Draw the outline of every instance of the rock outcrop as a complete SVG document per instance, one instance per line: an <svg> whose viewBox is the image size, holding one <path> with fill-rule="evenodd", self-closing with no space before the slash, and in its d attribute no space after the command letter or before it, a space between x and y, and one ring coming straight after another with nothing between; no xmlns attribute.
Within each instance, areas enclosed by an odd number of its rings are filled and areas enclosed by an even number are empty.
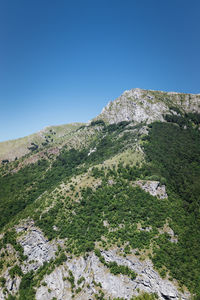
<svg viewBox="0 0 200 300"><path fill-rule="evenodd" d="M171 112L171 107L178 107L181 111L190 112L200 112L199 102L200 100L200 94L188 94L156 91L146 90L136 88L131 90L126 91L118 98L113 101L109 102L107 106L103 109L101 113L95 120L101 119L107 123L111 124L116 123L123 121L131 121L137 124L142 122L151 123L155 121L164 121L163 115Z"/></svg>
<svg viewBox="0 0 200 300"><path fill-rule="evenodd" d="M24 250L24 255L28 257L27 258L22 266L22 271L25 273L31 270L36 270L46 262L49 262L51 258L54 258L57 247L54 243L50 243L44 236L41 230L39 229L35 226L33 221L30 221L20 226L17 226L16 229L17 233L24 233L19 237L18 242L20 243Z"/></svg>
<svg viewBox="0 0 200 300"><path fill-rule="evenodd" d="M9 272L7 269L6 272L3 274L3 278L7 279L6 280L5 287L9 293L9 294L14 295L16 294L19 288L19 287L21 280L19 277L11 278L10 274L9 276ZM4 292L2 288L0 288L0 299L2 300L6 299L6 294L5 296Z"/></svg>
<svg viewBox="0 0 200 300"><path fill-rule="evenodd" d="M190 295L189 293L180 293L175 285L167 279L162 279L154 269L152 264L149 260L141 261L136 257L132 255L128 256L125 258L119 255L116 250L108 250L101 253L107 262L115 261L119 265L125 265L138 274L136 279L134 280L125 275L114 275L109 272L109 269L102 264L94 253L90 253L87 258L81 257L66 261L63 265L58 267L50 274L45 276L44 280L45 284L40 286L37 291L36 296L36 300L48 300L54 297L59 300L68 300L72 299L72 292L71 285L67 278L69 278L69 270L73 274L75 287L74 298L83 300L88 299L94 299L94 295L99 293L99 287L104 293L106 298L110 298L112 299L117 297L125 299L129 299L133 296L135 296L142 292L157 293L160 299L176 300L180 299L184 300L189 299ZM81 282L80 278L83 278Z"/></svg>
<svg viewBox="0 0 200 300"><path fill-rule="evenodd" d="M107 263L116 262L117 264L126 266L137 274L136 279L132 279L126 275L121 274L117 275L112 274L108 268L102 264L97 256L92 252L85 256L75 257L70 257L61 265L55 268L53 272L46 274L40 285L36 292L36 300L49 300L55 298L59 300L81 299L79 300L93 299L100 291L104 293L106 298L111 299L116 298L131 299L131 297L139 295L141 292L156 293L160 299L178 300L179 299L186 300L190 298L190 294L186 292L181 294L177 288L177 284L175 280L172 282L166 279L162 279L158 273L154 270L152 262L149 259L142 261L133 254L123 257L120 254L120 250L113 249L106 251L101 249L101 254ZM57 247L55 242L50 243L44 236L41 230L36 227L33 221L26 221L28 222L17 226L16 231L20 235L18 239L24 250L24 254L28 256L21 266L23 274L31 270L35 271L45 262L49 262L51 258L55 258L55 253ZM9 293L13 295L17 293L21 281L19 277L11 278L8 269L4 275L6 279L6 287ZM5 299L5 295L0 290L0 299Z"/></svg>
<svg viewBox="0 0 200 300"><path fill-rule="evenodd" d="M172 228L171 229L168 223L166 223L163 228L159 228L158 230L160 234L167 233L169 235L170 239L171 242L174 243L178 243L178 236L176 235L175 234Z"/></svg>
<svg viewBox="0 0 200 300"><path fill-rule="evenodd" d="M149 193L153 196L155 196L161 199L167 198L168 196L166 192L165 185L161 185L159 181L145 180L139 180L135 182L134 185L138 186L142 189Z"/></svg>

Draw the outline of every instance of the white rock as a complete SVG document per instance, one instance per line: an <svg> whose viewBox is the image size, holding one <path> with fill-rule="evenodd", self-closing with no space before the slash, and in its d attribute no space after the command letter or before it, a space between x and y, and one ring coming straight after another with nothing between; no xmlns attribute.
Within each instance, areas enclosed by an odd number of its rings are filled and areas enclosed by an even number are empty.
<svg viewBox="0 0 200 300"><path fill-rule="evenodd" d="M103 109L101 113L96 119L101 119L110 124L119 122L124 121L132 121L136 124L143 122L151 123L155 121L164 121L163 114L170 113L169 104L174 102L174 106L178 106L187 112L200 112L199 101L200 103L200 96L197 94L189 94L171 93L156 91L144 90L136 88L125 92L118 98L113 101L109 102L107 106Z"/></svg>
<svg viewBox="0 0 200 300"><path fill-rule="evenodd" d="M90 149L90 152L89 150L88 156L89 156L94 152L96 151L96 146L94 149Z"/></svg>
<svg viewBox="0 0 200 300"><path fill-rule="evenodd" d="M82 276L85 278L81 292L74 298L83 300L88 299L93 299L91 296L99 290L94 284L93 279L96 283L100 283L107 298L111 297L111 299L118 297L126 299L129 299L133 296L138 295L138 290L151 293L157 293L160 299L178 300L179 299L185 300L190 298L189 293L181 294L170 280L162 279L153 268L152 262L148 260L144 261L140 261L137 257L130 255L125 258L118 255L116 250L110 250L108 251L102 251L102 255L108 263L109 262L116 261L120 265L125 265L138 274L137 278L134 280L125 275L118 275L116 276L110 273L108 268L103 265L93 252L86 258L81 257L66 261L63 265L56 268L50 275L46 275L44 279L48 286L42 286L37 290L36 297L37 300L45 300L55 297L59 300L63 299L64 300L72 299L70 285L68 281L63 281L64 276L68 278L69 270L71 270L75 279L76 290L78 287L77 281ZM48 289L52 290L50 298Z"/></svg>
<svg viewBox="0 0 200 300"><path fill-rule="evenodd" d="M166 192L165 185L161 185L159 181L143 180L139 180L134 182L134 185L137 185L142 189L149 193L153 196L156 196L161 199L168 198L168 196Z"/></svg>
<svg viewBox="0 0 200 300"><path fill-rule="evenodd" d="M35 226L33 221L31 221L26 223L26 225L18 227L16 227L16 231L18 232L22 232L22 227L25 233L25 234L19 237L18 241L24 249L24 254L28 257L24 264L25 265L20 266L22 267L22 271L26 273L27 272L31 270L36 270L41 266L42 266L44 262L49 262L51 258L55 258L55 253L57 249L56 245L49 242L44 236L41 230L36 227Z"/></svg>

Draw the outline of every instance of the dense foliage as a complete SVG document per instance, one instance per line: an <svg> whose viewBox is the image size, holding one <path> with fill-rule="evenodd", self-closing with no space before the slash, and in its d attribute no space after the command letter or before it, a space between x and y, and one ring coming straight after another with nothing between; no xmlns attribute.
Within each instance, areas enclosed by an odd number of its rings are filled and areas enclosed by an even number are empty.
<svg viewBox="0 0 200 300"><path fill-rule="evenodd" d="M155 173L166 178L170 188L180 196L184 201L184 205L191 211L196 210L198 211L200 203L200 131L192 129L183 129L172 124L160 123L155 123L152 128L148 137L149 141L145 146L145 150L148 160L151 161L151 170Z"/></svg>
<svg viewBox="0 0 200 300"><path fill-rule="evenodd" d="M123 244L128 241L132 247L141 249L150 245L150 240L157 232L156 228L164 225L165 220L167 216L168 210L166 201L160 201L139 188L134 187L125 180L116 175L117 182L110 187L105 179L102 185L95 192L90 188L81 190L81 200L69 206L69 201L68 197L62 202L60 202L49 211L41 216L39 211L35 216L36 224L42 229L49 238L53 238L59 234L61 238L68 238L68 251L78 254L93 250L95 241L101 241L101 236L106 236L108 240L108 245L114 243ZM137 223L141 221L144 227L151 225L154 226L154 230L151 232L137 230ZM66 218L64 211L71 206L71 210ZM57 232L51 230L54 224L60 229ZM108 222L109 226L104 226L104 221ZM127 169L125 169L123 174L127 175ZM130 175L134 172L130 170ZM115 228L116 230L109 229Z"/></svg>
<svg viewBox="0 0 200 300"><path fill-rule="evenodd" d="M199 292L198 277L200 273L200 241L199 194L200 170L199 166L200 152L200 146L199 131L192 128L185 129L169 123L156 123L151 126L147 142L143 145L149 163L141 168L124 167L119 165L117 170L110 169L107 173L93 169L93 177L102 177L102 185L95 191L88 188L82 190L79 203L73 205L73 213L67 217L70 222L64 223L65 217L61 215L56 224L60 230L60 236L69 238L67 250L76 254L83 253L94 249L94 241L100 241L103 246L108 247L114 243L119 246L128 243L124 252L128 253L130 248L138 248L139 250L153 246L152 260L163 276L167 275L164 266L170 271L170 276L178 279L182 284L186 284L192 292ZM160 201L141 190L132 186L130 182L140 178L161 178L168 186L169 200ZM159 235L157 229L162 228L167 219L178 238L178 243L172 243L167 232ZM51 236L52 232L48 226L44 216L37 222L47 235ZM109 176L116 180L113 185L108 185ZM141 223L144 230L137 230L137 223ZM60 208L56 208L55 215L59 215ZM149 227L153 229L149 231L144 229ZM106 241L101 239L102 236L106 237ZM109 226L104 226L105 220ZM61 204L63 209L66 204Z"/></svg>
<svg viewBox="0 0 200 300"><path fill-rule="evenodd" d="M157 267L165 266L171 270L172 277L179 279L183 284L185 283L191 290L200 293L199 283L200 265L200 215L199 213L200 203L200 130L190 127L186 129L171 123L154 123L151 129L148 138L148 142L143 146L150 164L149 171L153 174L160 176L165 177L171 197L170 198L174 207L170 216L175 230L179 238L178 244L171 244L167 241L167 237L159 238L159 248L155 247L154 251L155 255L153 261Z"/></svg>
<svg viewBox="0 0 200 300"><path fill-rule="evenodd" d="M0 176L0 216L1 214L0 223L0 229L14 216L40 195L45 189L40 183L42 180L45 169L46 170L48 163L45 161L41 161L37 164L33 164L26 167L20 170L19 172L7 174L6 176Z"/></svg>
<svg viewBox="0 0 200 300"><path fill-rule="evenodd" d="M127 140L125 144L126 135L119 138L118 136L125 128L125 126L129 124L126 122L122 122L114 127L111 125L103 127L103 132L101 132L98 140L94 139L90 146L90 149L96 147L96 151L89 156L88 155L89 149L84 149L80 150L63 148L61 152L55 160L51 163L46 160L39 160L37 163L28 165L17 172L11 172L4 176L0 176L0 213L1 217L0 222L0 229L12 219L17 214L21 211L28 205L37 199L45 191L53 188L64 179L80 173L86 171L89 165L101 162L119 152L127 146ZM129 141L133 140L134 135L129 135ZM112 134L107 135L108 132L112 132ZM98 124L103 122L97 121Z"/></svg>

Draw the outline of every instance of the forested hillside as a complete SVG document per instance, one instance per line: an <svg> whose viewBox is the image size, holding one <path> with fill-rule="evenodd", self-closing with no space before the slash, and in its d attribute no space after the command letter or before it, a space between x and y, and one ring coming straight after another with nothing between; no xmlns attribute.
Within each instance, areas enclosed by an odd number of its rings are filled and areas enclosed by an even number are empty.
<svg viewBox="0 0 200 300"><path fill-rule="evenodd" d="M141 299L200 299L199 274L200 270L200 121L198 106L199 96L192 95L163 93L136 89L125 93L112 104L108 105L99 116L87 124L77 125L64 136L46 145L40 145L19 158L9 161L2 160L0 171L0 270L0 299L38 300L53 299ZM135 106L140 107L141 116L135 119ZM153 106L158 107L154 116L152 110ZM107 119L109 109L111 117L112 122ZM146 116L142 115L145 110Z"/></svg>

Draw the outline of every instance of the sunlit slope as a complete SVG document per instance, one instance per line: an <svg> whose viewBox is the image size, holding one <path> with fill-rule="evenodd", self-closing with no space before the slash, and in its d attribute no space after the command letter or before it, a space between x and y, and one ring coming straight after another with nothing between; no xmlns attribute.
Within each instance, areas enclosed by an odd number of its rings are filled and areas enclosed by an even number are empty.
<svg viewBox="0 0 200 300"><path fill-rule="evenodd" d="M200 266L200 216L200 188L200 130L199 95L188 95L140 90L136 89L124 93L122 97L107 106L101 115L86 124L78 124L66 125L66 128L50 127L44 130L45 139L41 145L35 139L28 147L34 146L26 155L11 162L2 163L0 169L0 297L4 300L93 299L110 300L123 299L198 300L200 296L199 282Z"/></svg>
<svg viewBox="0 0 200 300"><path fill-rule="evenodd" d="M0 142L0 160L14 160L15 158L19 158L31 152L30 148L35 145L33 145L33 144L37 145L39 149L44 148L44 146L50 146L58 144L67 136L67 137L79 128L82 124L80 123L75 123L71 124L67 124L58 126L49 126L38 132L29 136L28 136L14 140L4 141L6 142Z"/></svg>

